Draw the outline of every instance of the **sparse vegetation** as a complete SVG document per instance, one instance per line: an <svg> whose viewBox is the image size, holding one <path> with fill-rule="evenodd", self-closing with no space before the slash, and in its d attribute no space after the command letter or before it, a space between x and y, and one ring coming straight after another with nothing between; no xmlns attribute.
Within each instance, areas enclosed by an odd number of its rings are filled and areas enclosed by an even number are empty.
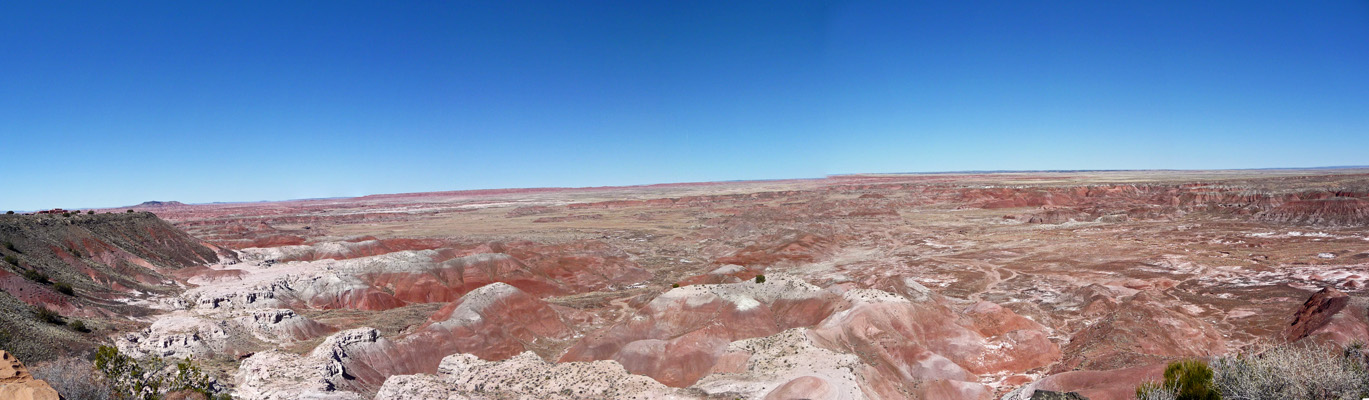
<svg viewBox="0 0 1369 400"><path fill-rule="evenodd" d="M681 286L677 283L673 283L675 284L672 284L672 288L678 288Z"/></svg>
<svg viewBox="0 0 1369 400"><path fill-rule="evenodd" d="M60 293L70 296L74 296L75 295L73 287L69 284L64 282L56 282L53 284L53 288Z"/></svg>
<svg viewBox="0 0 1369 400"><path fill-rule="evenodd" d="M135 211L131 209L127 210L127 213L134 213Z"/></svg>
<svg viewBox="0 0 1369 400"><path fill-rule="evenodd" d="M95 213L95 211L93 210L88 210L87 213L87 215L94 215Z"/></svg>
<svg viewBox="0 0 1369 400"><path fill-rule="evenodd" d="M50 283L49 277L42 272L35 269L25 269L22 274L25 278L38 283L46 284Z"/></svg>
<svg viewBox="0 0 1369 400"><path fill-rule="evenodd" d="M7 255L3 258L5 262L14 266L19 266L18 259L15 257L11 255Z"/></svg>
<svg viewBox="0 0 1369 400"><path fill-rule="evenodd" d="M1146 382L1138 386L1136 394L1137 400L1176 400L1176 388L1167 386L1158 382Z"/></svg>
<svg viewBox="0 0 1369 400"><path fill-rule="evenodd" d="M1226 398L1255 400L1298 399L1327 400L1332 399L1358 399L1369 397L1369 373L1367 369L1364 346L1358 344L1349 346L1339 352L1323 347L1306 344L1295 344L1276 347L1258 354L1242 354L1220 359L1214 363L1216 385Z"/></svg>
<svg viewBox="0 0 1369 400"><path fill-rule="evenodd" d="M162 381L161 377L152 377L149 371L155 371L160 370L161 365L154 365L153 360L141 361L120 353L117 348L110 346L101 346L97 351L94 363L95 369L101 373L112 394L112 398L122 400L127 399L156 400L161 393Z"/></svg>
<svg viewBox="0 0 1369 400"><path fill-rule="evenodd" d="M1136 395L1139 400L1228 399L1249 400L1301 399L1312 400L1351 400L1369 397L1369 357L1364 346L1360 344L1351 345L1338 352L1325 347L1308 344L1294 344L1274 347L1262 352L1238 354L1217 359L1210 366L1198 360L1184 360L1170 364L1165 370L1165 383L1147 382L1137 388Z"/></svg>
<svg viewBox="0 0 1369 400"><path fill-rule="evenodd" d="M13 215L16 213L13 211L7 211L6 215Z"/></svg>
<svg viewBox="0 0 1369 400"><path fill-rule="evenodd" d="M7 241L5 242L4 243L4 247L8 250L12 252L21 253L12 242Z"/></svg>
<svg viewBox="0 0 1369 400"><path fill-rule="evenodd" d="M87 333L91 331L84 323L83 321L77 320L73 320L69 325L69 327L78 332Z"/></svg>
<svg viewBox="0 0 1369 400"><path fill-rule="evenodd" d="M765 282L765 278L764 275L757 275L755 278L755 282L758 283L763 283Z"/></svg>
<svg viewBox="0 0 1369 400"><path fill-rule="evenodd" d="M1221 400L1222 396L1213 382L1214 371L1205 361L1197 359L1186 359L1170 363L1165 369L1163 383L1155 382L1145 382L1136 389L1136 398L1144 400Z"/></svg>
<svg viewBox="0 0 1369 400"><path fill-rule="evenodd" d="M114 399L160 400L166 393L188 391L202 394L209 399L220 400L231 400L231 396L221 391L210 377L192 360L181 360L176 363L174 373L164 373L167 365L165 360L158 357L139 359L119 353L118 349L110 346L101 346L96 353L94 367L104 378Z"/></svg>
<svg viewBox="0 0 1369 400"><path fill-rule="evenodd" d="M64 357L48 362L38 363L30 367L30 372L34 378L44 380L61 394L65 399L98 400L111 400L110 388L99 380L99 374L94 373L94 367L92 363L84 359L73 357Z"/></svg>
<svg viewBox="0 0 1369 400"><path fill-rule="evenodd" d="M6 350L12 352L13 352L13 348L9 345L13 337L13 336L8 327L0 326L0 349Z"/></svg>
<svg viewBox="0 0 1369 400"><path fill-rule="evenodd" d="M59 325L64 323L63 322L61 315L54 311L48 309L42 306L34 306L34 312L35 316L38 320L46 323Z"/></svg>

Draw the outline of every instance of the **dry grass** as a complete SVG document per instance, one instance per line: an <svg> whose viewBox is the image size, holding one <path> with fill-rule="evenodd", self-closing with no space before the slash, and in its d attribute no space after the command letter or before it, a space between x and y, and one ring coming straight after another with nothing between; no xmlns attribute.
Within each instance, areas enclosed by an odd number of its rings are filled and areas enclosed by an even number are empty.
<svg viewBox="0 0 1369 400"><path fill-rule="evenodd" d="M1339 353L1322 347L1309 345L1283 345L1252 356L1245 354L1219 359L1213 365L1216 374L1215 381L1226 400L1251 400L1304 399L1312 400L1335 399L1356 400L1369 396L1369 374L1362 346L1352 346Z"/></svg>
<svg viewBox="0 0 1369 400"><path fill-rule="evenodd" d="M92 363L83 359L71 357L63 357L52 361L35 364L29 368L31 374L37 379L46 381L65 399L96 400L106 400L111 398L111 393L108 387L99 382Z"/></svg>
<svg viewBox="0 0 1369 400"><path fill-rule="evenodd" d="M1151 383L1143 384L1137 391L1137 400L1176 400L1177 388L1164 386L1162 383Z"/></svg>

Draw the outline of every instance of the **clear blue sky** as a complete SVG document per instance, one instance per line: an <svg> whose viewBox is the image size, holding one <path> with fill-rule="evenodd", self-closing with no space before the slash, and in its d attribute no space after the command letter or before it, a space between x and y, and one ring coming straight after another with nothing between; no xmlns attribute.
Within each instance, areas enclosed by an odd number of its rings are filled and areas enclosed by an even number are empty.
<svg viewBox="0 0 1369 400"><path fill-rule="evenodd" d="M625 2L571 1L523 2L186 1L140 2L5 1L0 6L0 209L115 206L156 199L191 202L242 201L480 188L614 185L690 181L816 177L842 173L1015 169L1189 169L1369 165L1369 1L1061 1L764 3L731 1Z"/></svg>

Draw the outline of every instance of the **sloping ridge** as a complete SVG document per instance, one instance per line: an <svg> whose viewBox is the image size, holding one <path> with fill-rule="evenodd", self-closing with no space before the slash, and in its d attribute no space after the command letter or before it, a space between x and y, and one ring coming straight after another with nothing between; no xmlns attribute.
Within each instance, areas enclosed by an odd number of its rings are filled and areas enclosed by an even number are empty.
<svg viewBox="0 0 1369 400"><path fill-rule="evenodd" d="M92 346L101 332L83 334L61 325L78 319L88 326L102 330L131 327L128 316L142 315L150 311L120 300L152 293L174 294L182 290L175 276L178 271L237 258L237 254L203 243L149 212L97 214L0 215L0 304L0 326L9 333L0 337L9 337L0 347L30 361L42 361L61 354L78 353ZM43 307L63 316L57 324L37 321L33 311ZM58 282L74 289L68 294L58 290Z"/></svg>

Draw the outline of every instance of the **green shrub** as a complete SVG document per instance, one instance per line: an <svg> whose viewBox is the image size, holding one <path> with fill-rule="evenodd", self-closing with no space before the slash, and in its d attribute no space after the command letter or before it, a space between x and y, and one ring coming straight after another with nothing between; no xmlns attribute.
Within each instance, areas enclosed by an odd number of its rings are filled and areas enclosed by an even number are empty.
<svg viewBox="0 0 1369 400"><path fill-rule="evenodd" d="M1164 371L1165 385L1177 388L1176 400L1220 400L1221 396L1213 382L1214 371L1204 361L1196 359L1187 359L1170 363Z"/></svg>
<svg viewBox="0 0 1369 400"><path fill-rule="evenodd" d="M15 246L12 242L6 241L5 243L4 241L4 246L7 250L18 253L21 253Z"/></svg>
<svg viewBox="0 0 1369 400"><path fill-rule="evenodd" d="M74 291L73 287L69 284L64 282L55 282L52 287L57 291L65 295L74 296Z"/></svg>
<svg viewBox="0 0 1369 400"><path fill-rule="evenodd" d="M93 210L88 210L87 213L89 215L94 215L95 213L95 211Z"/></svg>
<svg viewBox="0 0 1369 400"><path fill-rule="evenodd" d="M18 259L11 255L7 255L4 257L4 261L9 264L16 266L19 266Z"/></svg>
<svg viewBox="0 0 1369 400"><path fill-rule="evenodd" d="M672 288L678 288L681 286L677 283L673 283L675 284L672 284Z"/></svg>
<svg viewBox="0 0 1369 400"><path fill-rule="evenodd" d="M72 213L70 212L65 212L61 215L63 215L63 217L71 217L72 215Z"/></svg>
<svg viewBox="0 0 1369 400"><path fill-rule="evenodd" d="M22 273L25 278L38 283L46 284L51 283L47 275L35 269L27 269Z"/></svg>
<svg viewBox="0 0 1369 400"><path fill-rule="evenodd" d="M765 278L764 275L757 275L755 278L755 282L758 283L763 283L765 282Z"/></svg>
<svg viewBox="0 0 1369 400"><path fill-rule="evenodd" d="M34 306L34 313L36 318L40 321L52 324L63 324L62 317L58 313L41 306Z"/></svg>
<svg viewBox="0 0 1369 400"><path fill-rule="evenodd" d="M1222 393L1214 382L1214 370L1203 361L1198 359L1186 359L1169 363L1163 374L1164 382L1145 382L1137 387L1135 395L1138 400L1222 400Z"/></svg>
<svg viewBox="0 0 1369 400"><path fill-rule="evenodd" d="M73 320L69 325L72 329L78 332L87 333L91 331L82 321L78 320Z"/></svg>
<svg viewBox="0 0 1369 400"><path fill-rule="evenodd" d="M131 209L127 210L127 213L134 213L135 211Z"/></svg>
<svg viewBox="0 0 1369 400"><path fill-rule="evenodd" d="M100 346L96 353L94 363L95 369L101 372L115 399L142 400L157 400L160 396L163 383L161 377L153 376L147 371L157 371L161 369L159 365L152 365L161 359L141 361L129 356L119 353L117 348L110 346Z"/></svg>
<svg viewBox="0 0 1369 400"><path fill-rule="evenodd" d="M158 400L166 393L188 391L202 394L207 398L215 400L232 400L227 393L216 394L212 379L194 361L189 359L178 361L175 366L175 372L171 374L157 373L165 369L166 361L157 357L149 357L141 360L119 353L117 348L102 345L97 351L94 364L96 369L104 375L104 381L109 385L114 398L121 399Z"/></svg>
<svg viewBox="0 0 1369 400"><path fill-rule="evenodd" d="M13 211L7 211L6 215L12 215L16 213Z"/></svg>

